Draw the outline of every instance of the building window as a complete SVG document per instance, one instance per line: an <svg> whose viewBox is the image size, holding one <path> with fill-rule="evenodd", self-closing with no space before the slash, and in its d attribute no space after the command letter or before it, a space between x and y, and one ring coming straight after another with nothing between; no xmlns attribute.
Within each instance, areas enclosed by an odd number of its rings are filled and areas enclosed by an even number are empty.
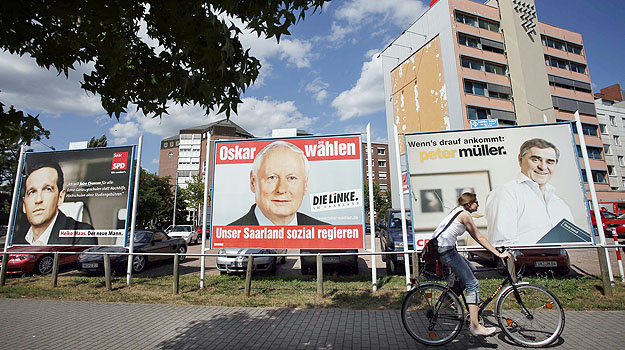
<svg viewBox="0 0 625 350"><path fill-rule="evenodd" d="M613 136L613 137L615 145L619 146L621 145L620 136L616 135Z"/></svg>
<svg viewBox="0 0 625 350"><path fill-rule="evenodd" d="M495 22L485 20L480 18L478 21L479 25L479 27L485 29L495 32L499 32L499 24Z"/></svg>
<svg viewBox="0 0 625 350"><path fill-rule="evenodd" d="M602 152L601 154L602 149L597 147L586 147L587 152L589 159L594 159L601 160L603 159ZM577 153L578 153L578 157L582 157L581 147L578 145L576 145Z"/></svg>
<svg viewBox="0 0 625 350"><path fill-rule="evenodd" d="M616 175L615 171L614 166L609 165L607 166L608 168L608 174L611 175Z"/></svg>
<svg viewBox="0 0 625 350"><path fill-rule="evenodd" d="M377 148L377 154L382 156L385 155L385 151L387 151L383 148Z"/></svg>
<svg viewBox="0 0 625 350"><path fill-rule="evenodd" d="M617 126L616 121L616 120L615 116L609 116L610 125L613 126Z"/></svg>
<svg viewBox="0 0 625 350"><path fill-rule="evenodd" d="M485 63L485 71L487 72L496 74L501 75L505 75L506 73L506 67L502 65L486 62Z"/></svg>
<svg viewBox="0 0 625 350"><path fill-rule="evenodd" d="M575 44L558 40L553 38L542 35L541 38L543 46L548 46L560 50L565 51L579 55L583 54L582 53L582 46Z"/></svg>
<svg viewBox="0 0 625 350"><path fill-rule="evenodd" d="M625 166L625 160L623 156L619 156L617 157L619 165L621 166Z"/></svg>
<svg viewBox="0 0 625 350"><path fill-rule="evenodd" d="M592 170L592 174L593 180L595 183L606 184L607 182L607 172L605 171ZM583 168L581 172L582 173L582 177L584 182L588 182L586 174L586 172Z"/></svg>
<svg viewBox="0 0 625 350"><path fill-rule="evenodd" d="M378 160L378 167L386 167L386 161L382 160Z"/></svg>
<svg viewBox="0 0 625 350"><path fill-rule="evenodd" d="M388 190L388 185L386 184L380 184L380 191L383 192L387 192Z"/></svg>
<svg viewBox="0 0 625 350"><path fill-rule="evenodd" d="M596 126L591 124L583 124L582 122L582 129L583 135L590 136L598 136ZM576 127L574 127L573 130L573 131L576 135L578 132Z"/></svg>
<svg viewBox="0 0 625 350"><path fill-rule="evenodd" d="M378 175L379 179L386 179L387 177L387 173L385 172L379 172Z"/></svg>
<svg viewBox="0 0 625 350"><path fill-rule="evenodd" d="M570 70L581 74L585 74L586 65L580 64L574 62L570 62Z"/></svg>
<svg viewBox="0 0 625 350"><path fill-rule="evenodd" d="M480 39L475 37L468 36L463 34L458 34L458 40L459 44L475 48L480 48Z"/></svg>
<svg viewBox="0 0 625 350"><path fill-rule="evenodd" d="M477 27L495 32L499 32L499 24L495 22L487 20L471 15L456 11L455 14L456 21L462 23L472 26Z"/></svg>
<svg viewBox="0 0 625 350"><path fill-rule="evenodd" d="M546 65L579 73L585 74L586 65L570 61L561 59L551 56L545 55L545 61Z"/></svg>
<svg viewBox="0 0 625 350"><path fill-rule="evenodd" d="M456 21L462 23L473 26L477 26L477 18L474 16L469 15L456 11L455 14Z"/></svg>
<svg viewBox="0 0 625 350"><path fill-rule="evenodd" d="M601 134L608 134L608 130L605 124L600 124L600 130Z"/></svg>
<svg viewBox="0 0 625 350"><path fill-rule="evenodd" d="M470 59L462 56L461 61L461 65L464 67L476 70L482 71L483 69L483 62L478 60Z"/></svg>
<svg viewBox="0 0 625 350"><path fill-rule="evenodd" d="M607 144L602 145L604 146L604 151L606 155L612 155L612 153L611 146Z"/></svg>
<svg viewBox="0 0 625 350"><path fill-rule="evenodd" d="M488 119L488 110L483 108L471 107L467 107L467 109L468 119L471 120Z"/></svg>
<svg viewBox="0 0 625 350"><path fill-rule="evenodd" d="M464 84L465 86L465 93L478 95L482 96L486 96L486 84L477 82L469 81L465 80Z"/></svg>

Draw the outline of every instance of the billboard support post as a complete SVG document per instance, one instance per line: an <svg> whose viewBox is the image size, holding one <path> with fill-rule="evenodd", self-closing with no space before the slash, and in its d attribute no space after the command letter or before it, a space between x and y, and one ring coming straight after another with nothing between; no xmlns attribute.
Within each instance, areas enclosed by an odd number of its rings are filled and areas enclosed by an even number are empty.
<svg viewBox="0 0 625 350"><path fill-rule="evenodd" d="M402 223L402 228L403 248L405 252L406 252L408 248L407 235L405 208L402 177L401 170L400 155L400 151L398 137L398 132L397 127L398 126L394 125L394 133L395 151L396 149L395 155L397 167L396 169L398 182L397 187L400 192L399 198ZM404 261L406 284L406 289L410 290L411 286L410 279L409 255L406 253L404 255Z"/></svg>
<svg viewBox="0 0 625 350"><path fill-rule="evenodd" d="M207 229L207 221L208 191L208 184L210 145L211 138L211 134L207 132L206 145L206 150L204 178L204 191L202 220L203 224L202 233L202 253L204 254L206 249ZM200 284L200 288L203 289L205 285L205 267L206 263L205 259L206 257L202 255L201 258L201 267Z"/></svg>
<svg viewBox="0 0 625 350"><path fill-rule="evenodd" d="M606 294L610 288L610 295L611 293L611 287L606 288L606 284L614 283L613 275L611 269L610 262L607 249L605 249L605 234L603 228L600 212L593 179L585 142L582 131L582 123L579 115L579 111L576 111L574 115L579 138L580 147L583 158L585 170L591 196L592 205L599 235L601 245L604 249L598 249L598 254L605 254L605 259L599 259L600 263L600 268L602 272L602 278L604 275L603 270L608 272L609 281L604 280L603 282ZM605 265L601 263L605 261Z"/></svg>
<svg viewBox="0 0 625 350"><path fill-rule="evenodd" d="M174 195L173 212L172 223L172 227L176 225L176 210L177 198L178 178L178 169L176 169L176 174L174 188Z"/></svg>
<svg viewBox="0 0 625 350"><path fill-rule="evenodd" d="M143 134L139 138L137 153L137 161L135 175L135 180L133 192L132 212L130 233L129 242L129 250L127 270L127 285L130 285L132 274L133 257L134 239L135 230L136 222L136 216L138 201L138 190L140 181L141 159L142 146L143 138Z"/></svg>
<svg viewBox="0 0 625 350"><path fill-rule="evenodd" d="M56 288L58 284L57 281L58 281L59 263L59 253L57 250L55 253L54 251L53 261L52 280L52 287Z"/></svg>
<svg viewBox="0 0 625 350"><path fill-rule="evenodd" d="M369 212L370 229L371 251L372 253L376 253L375 242L375 236L374 213L375 215L373 184L372 157L373 150L371 145L370 128L370 123L368 123L366 128L367 138L367 170L368 178ZM376 260L377 256L374 254L371 255L372 285L372 291L375 292L377 291L377 275Z"/></svg>
<svg viewBox="0 0 625 350"><path fill-rule="evenodd" d="M5 285L6 279L6 270L8 267L8 254L7 254L9 243L10 238L11 240L13 223L15 218L15 213L17 209L17 202L19 194L18 190L23 169L25 147L23 143L20 146L20 152L14 186L8 225L5 241L4 247L4 251L2 263L2 267L0 273L0 285Z"/></svg>

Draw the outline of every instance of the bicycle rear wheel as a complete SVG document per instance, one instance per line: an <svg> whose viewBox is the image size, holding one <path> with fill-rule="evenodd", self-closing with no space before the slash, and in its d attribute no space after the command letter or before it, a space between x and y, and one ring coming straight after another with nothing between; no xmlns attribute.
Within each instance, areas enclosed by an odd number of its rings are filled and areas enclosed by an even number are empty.
<svg viewBox="0 0 625 350"><path fill-rule="evenodd" d="M432 283L426 283L418 286L410 291L406 296L403 302L401 315L403 324L408 333L416 340L422 344L431 345L443 345L453 340L458 334L462 328L464 317L464 310L459 299L452 291L441 285Z"/></svg>
<svg viewBox="0 0 625 350"><path fill-rule="evenodd" d="M565 322L564 311L559 301L552 293L540 286L529 284L517 285L519 298L515 297L514 289L510 288L502 294L496 308L498 322L504 332L517 343L529 347L542 347L550 344L558 338L563 330Z"/></svg>

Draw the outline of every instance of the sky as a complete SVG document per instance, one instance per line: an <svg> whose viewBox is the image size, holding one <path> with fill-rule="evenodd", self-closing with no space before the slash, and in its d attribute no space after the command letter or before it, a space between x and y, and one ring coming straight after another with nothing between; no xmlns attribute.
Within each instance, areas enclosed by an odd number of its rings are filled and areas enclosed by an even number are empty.
<svg viewBox="0 0 625 350"><path fill-rule="evenodd" d="M237 115L232 115L231 120L258 137L270 136L273 128L295 128L319 135L364 132L367 124L371 123L372 141L387 143L382 64L376 55L423 13L428 8L429 0L336 0L325 5L322 11L307 14L306 19L291 28L292 36L283 36L278 44L275 39L260 38L245 31L240 40L262 64L259 78L244 94ZM0 101L39 117L43 126L51 132L50 138L31 145L35 151L68 149L69 142L86 140L106 134L110 146L136 144L143 134L142 167L153 173L157 173L160 141L164 138L178 134L179 130L223 119L225 115L208 114L199 107L170 105L169 114L159 118L146 117L132 108L118 120L109 117L101 107L99 97L85 92L79 87L83 73L90 71L90 65L80 66L66 78L37 66L32 58L0 52ZM621 0L535 0L539 21L547 23L582 34L594 92L618 82L625 88L625 44L622 36L625 31L625 11Z"/></svg>

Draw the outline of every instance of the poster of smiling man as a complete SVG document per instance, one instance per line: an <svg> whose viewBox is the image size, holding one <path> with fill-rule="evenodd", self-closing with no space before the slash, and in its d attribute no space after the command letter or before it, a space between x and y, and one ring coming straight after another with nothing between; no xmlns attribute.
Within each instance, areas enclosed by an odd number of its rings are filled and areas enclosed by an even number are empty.
<svg viewBox="0 0 625 350"><path fill-rule="evenodd" d="M456 200L461 192L471 192L477 194L478 210L472 214L481 233L487 235L490 242L497 246L518 247L526 246L587 244L594 242L591 233L586 197L570 123L544 125L405 134L407 164L409 169L413 216L413 225L416 241L424 242L432 233L441 220L457 205ZM459 245L472 246L477 245L466 233L458 239ZM431 210L435 207L444 207L441 211Z"/></svg>
<svg viewBox="0 0 625 350"><path fill-rule="evenodd" d="M364 233L363 180L360 135L338 136L231 141L221 140L215 142L211 228L211 248L308 248L347 249L362 248L364 244Z"/></svg>
<svg viewBox="0 0 625 350"><path fill-rule="evenodd" d="M16 212L16 219L10 242L13 246L48 245L62 246L71 245L124 245L128 219L129 185L134 146L63 151L26 153Z"/></svg>

